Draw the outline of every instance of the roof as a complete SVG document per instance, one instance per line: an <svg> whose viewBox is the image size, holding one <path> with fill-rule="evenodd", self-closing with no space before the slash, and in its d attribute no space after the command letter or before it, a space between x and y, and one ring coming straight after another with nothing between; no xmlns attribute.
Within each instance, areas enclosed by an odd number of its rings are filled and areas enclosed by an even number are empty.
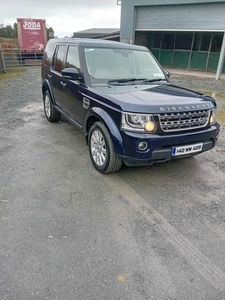
<svg viewBox="0 0 225 300"><path fill-rule="evenodd" d="M117 34L121 33L119 28L92 28L90 29L84 30L82 31L74 32L73 35L74 38L99 38L105 36Z"/></svg>
<svg viewBox="0 0 225 300"><path fill-rule="evenodd" d="M116 48L131 49L135 50L136 49L146 50L147 48L143 46L139 46L131 44L127 44L120 42L108 40L96 39L76 38L53 38L48 41L48 43L60 43L73 44L77 44L81 46L88 47L95 47L112 48Z"/></svg>

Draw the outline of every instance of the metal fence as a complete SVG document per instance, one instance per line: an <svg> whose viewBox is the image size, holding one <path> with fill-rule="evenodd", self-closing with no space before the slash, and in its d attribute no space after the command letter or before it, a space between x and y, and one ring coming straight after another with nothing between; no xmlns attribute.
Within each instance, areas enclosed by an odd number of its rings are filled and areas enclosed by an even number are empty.
<svg viewBox="0 0 225 300"><path fill-rule="evenodd" d="M0 64L2 71L19 67L36 66L40 66L42 61L43 55L42 53L35 52L29 53L25 53L20 50L22 49L12 48L0 48Z"/></svg>

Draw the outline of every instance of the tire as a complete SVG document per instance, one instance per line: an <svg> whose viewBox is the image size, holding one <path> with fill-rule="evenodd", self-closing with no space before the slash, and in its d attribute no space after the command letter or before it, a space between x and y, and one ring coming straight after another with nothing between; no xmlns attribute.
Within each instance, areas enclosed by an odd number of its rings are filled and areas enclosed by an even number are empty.
<svg viewBox="0 0 225 300"><path fill-rule="evenodd" d="M52 103L52 101L48 91L45 91L43 99L44 103L44 109L45 115L48 121L51 122L57 122L61 119L61 115L54 107Z"/></svg>
<svg viewBox="0 0 225 300"><path fill-rule="evenodd" d="M96 170L103 174L116 172L117 171L121 168L122 164L122 159L116 155L110 135L105 125L101 122L97 122L92 125L92 126L89 132L88 139L89 152L92 163Z"/></svg>

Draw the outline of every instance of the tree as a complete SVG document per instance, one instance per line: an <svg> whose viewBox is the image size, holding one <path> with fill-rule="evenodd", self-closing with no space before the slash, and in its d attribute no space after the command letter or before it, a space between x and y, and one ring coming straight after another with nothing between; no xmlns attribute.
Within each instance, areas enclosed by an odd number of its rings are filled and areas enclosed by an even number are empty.
<svg viewBox="0 0 225 300"><path fill-rule="evenodd" d="M18 33L17 27L17 23L15 22L13 26L15 31L15 35L17 38L17 31Z"/></svg>
<svg viewBox="0 0 225 300"><path fill-rule="evenodd" d="M50 28L47 28L47 38L48 40L55 37L54 35L54 31L52 27L48 27Z"/></svg>
<svg viewBox="0 0 225 300"><path fill-rule="evenodd" d="M14 23L13 27L10 25L5 26L2 24L0 24L0 37L7 38L17 38L17 23ZM48 27L50 28L47 28L47 38L48 40L55 37L53 28L52 27Z"/></svg>
<svg viewBox="0 0 225 300"><path fill-rule="evenodd" d="M16 38L16 32L15 27L14 29L11 25L7 25L7 26L0 28L0 37L7 38Z"/></svg>

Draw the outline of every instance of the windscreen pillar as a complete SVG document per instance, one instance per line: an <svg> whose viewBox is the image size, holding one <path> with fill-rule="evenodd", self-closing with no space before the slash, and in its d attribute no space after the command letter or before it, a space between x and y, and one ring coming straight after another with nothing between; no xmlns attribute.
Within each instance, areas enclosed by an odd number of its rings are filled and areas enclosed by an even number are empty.
<svg viewBox="0 0 225 300"><path fill-rule="evenodd" d="M225 31L224 33L223 40L222 44L221 49L219 60L217 68L216 76L215 78L217 81L220 77L223 69L225 58Z"/></svg>
<svg viewBox="0 0 225 300"><path fill-rule="evenodd" d="M134 44L135 28L135 7L128 2L130 1L121 1L121 19L120 42L126 43L129 44Z"/></svg>

